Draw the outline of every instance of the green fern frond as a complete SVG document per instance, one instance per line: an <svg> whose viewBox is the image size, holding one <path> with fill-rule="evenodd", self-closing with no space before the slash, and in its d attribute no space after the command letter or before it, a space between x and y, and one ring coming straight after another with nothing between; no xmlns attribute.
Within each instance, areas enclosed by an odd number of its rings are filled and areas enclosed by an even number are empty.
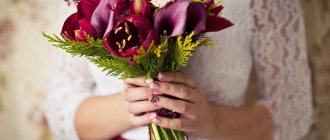
<svg viewBox="0 0 330 140"><path fill-rule="evenodd" d="M194 52L196 47L200 45L200 42L196 41L194 43L192 36L193 38L194 33L192 33L188 35L183 39L182 40L182 36L178 36L176 42L175 48L173 53L174 55L173 57L175 61L174 61L176 66L186 66L188 63L189 58L193 55L193 51Z"/></svg>
<svg viewBox="0 0 330 140"><path fill-rule="evenodd" d="M85 35L87 39L87 41L85 42L79 42L74 40L70 40L70 39L63 35L60 37L54 34L51 36L44 33L42 33L44 37L48 39L48 41L52 43L52 45L58 48L60 48L71 54L75 56L97 57L108 57L110 56L109 53L103 45L103 41L102 39L98 39L96 40L90 36L86 34Z"/></svg>

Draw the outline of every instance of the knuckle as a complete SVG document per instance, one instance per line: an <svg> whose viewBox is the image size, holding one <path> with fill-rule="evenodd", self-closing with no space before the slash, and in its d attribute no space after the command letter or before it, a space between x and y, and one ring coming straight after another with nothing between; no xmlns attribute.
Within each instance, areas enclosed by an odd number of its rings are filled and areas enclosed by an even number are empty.
<svg viewBox="0 0 330 140"><path fill-rule="evenodd" d="M184 87L182 87L181 86L180 91L183 97L187 97L189 93L189 92L188 88Z"/></svg>
<svg viewBox="0 0 330 140"><path fill-rule="evenodd" d="M151 94L151 90L147 87L146 87L142 89L144 90L143 91L147 97Z"/></svg>
<svg viewBox="0 0 330 140"><path fill-rule="evenodd" d="M168 84L163 84L163 87L165 91L170 91L171 90L171 86Z"/></svg>
<svg viewBox="0 0 330 140"><path fill-rule="evenodd" d="M182 103L179 109L181 113L183 113L187 112L188 108L188 107L187 103Z"/></svg>

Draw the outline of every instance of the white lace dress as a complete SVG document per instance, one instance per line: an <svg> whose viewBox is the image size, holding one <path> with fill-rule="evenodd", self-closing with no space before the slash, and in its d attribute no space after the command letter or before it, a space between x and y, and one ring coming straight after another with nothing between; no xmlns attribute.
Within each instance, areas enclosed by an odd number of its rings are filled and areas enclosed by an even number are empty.
<svg viewBox="0 0 330 140"><path fill-rule="evenodd" d="M256 69L258 78L260 98L258 104L263 104L271 111L276 127L274 135L274 140L291 140L299 138L308 132L311 121L312 112L311 95L311 77L306 52L304 25L301 7L298 0L223 0L224 9L223 16L234 22L234 26L221 32L209 34L220 47L214 48L202 48L198 50L191 60L190 65L184 69L188 74L194 78L202 89L207 99L210 103L229 106L240 106L244 104L245 95L252 66ZM52 76L52 84L45 112L51 129L58 139L73 140L78 139L74 126L74 117L76 109L83 100L91 96L109 95L121 91L122 87L122 82L113 77L106 76L100 69L82 58L72 57L62 52L57 50L54 57L55 61ZM144 126L129 131L123 134L124 138L142 140L147 138L147 130ZM65 12L68 14L61 14L61 18L65 18L71 12Z"/></svg>

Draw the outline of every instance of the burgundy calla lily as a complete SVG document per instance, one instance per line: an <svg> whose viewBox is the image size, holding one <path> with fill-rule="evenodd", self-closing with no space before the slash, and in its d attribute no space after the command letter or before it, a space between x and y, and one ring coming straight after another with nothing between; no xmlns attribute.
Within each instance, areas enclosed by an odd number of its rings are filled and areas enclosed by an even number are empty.
<svg viewBox="0 0 330 140"><path fill-rule="evenodd" d="M101 0L94 12L91 19L91 23L95 28L97 32L97 36L101 38L103 38L105 32L109 32L110 31L114 28L115 14L115 13L112 6L115 5L116 1L117 0Z"/></svg>
<svg viewBox="0 0 330 140"><path fill-rule="evenodd" d="M86 38L85 33L86 33L92 37L96 38L96 31L92 25L90 23L91 17L97 5L98 0L83 0L77 4L77 12L68 17L66 21L64 23L61 33L65 35L67 37L72 40L81 41L86 41Z"/></svg>
<svg viewBox="0 0 330 140"><path fill-rule="evenodd" d="M146 17L138 15L130 15L124 19L120 19L117 23L115 27L110 32L106 33L104 40L104 44L108 51L112 54L116 56L124 58L125 57L129 57L134 55L139 50L141 46L148 48L150 45L152 41L157 42L158 42L158 36L152 26L148 19Z"/></svg>
<svg viewBox="0 0 330 140"><path fill-rule="evenodd" d="M176 0L176 1L163 8L158 12L157 12L155 16L154 23L155 28L158 33L163 34L165 31L167 36L177 36L182 34L186 32L191 32L193 31L196 35L205 29L206 17L205 6L203 3L197 2L191 2L188 0Z"/></svg>

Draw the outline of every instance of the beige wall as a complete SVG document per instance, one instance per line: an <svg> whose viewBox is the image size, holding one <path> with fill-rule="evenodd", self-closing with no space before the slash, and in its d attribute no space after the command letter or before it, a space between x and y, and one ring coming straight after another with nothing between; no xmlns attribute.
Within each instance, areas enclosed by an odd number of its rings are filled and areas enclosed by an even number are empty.
<svg viewBox="0 0 330 140"><path fill-rule="evenodd" d="M1 10L0 15L0 140L43 140L50 139L49 132L45 121L42 114L42 105L46 96L48 79L49 63L51 52L49 45L40 35L41 31L52 32L56 33L59 29L56 19L60 0L47 1L43 0L0 0L0 7ZM301 0L305 11L307 32L308 50L313 71L313 78L315 86L314 98L315 110L315 122L310 133L303 140L330 140L330 4L330 0ZM325 2L329 7L327 11Z"/></svg>
<svg viewBox="0 0 330 140"><path fill-rule="evenodd" d="M46 96L49 61L49 57L51 53L49 45L41 36L41 31L51 32L55 32L55 23L57 23L58 3L60 0L45 1L47 0L0 0L0 7L1 10L0 15L0 140L43 140L50 136L46 128L46 124L42 114L42 105Z"/></svg>

